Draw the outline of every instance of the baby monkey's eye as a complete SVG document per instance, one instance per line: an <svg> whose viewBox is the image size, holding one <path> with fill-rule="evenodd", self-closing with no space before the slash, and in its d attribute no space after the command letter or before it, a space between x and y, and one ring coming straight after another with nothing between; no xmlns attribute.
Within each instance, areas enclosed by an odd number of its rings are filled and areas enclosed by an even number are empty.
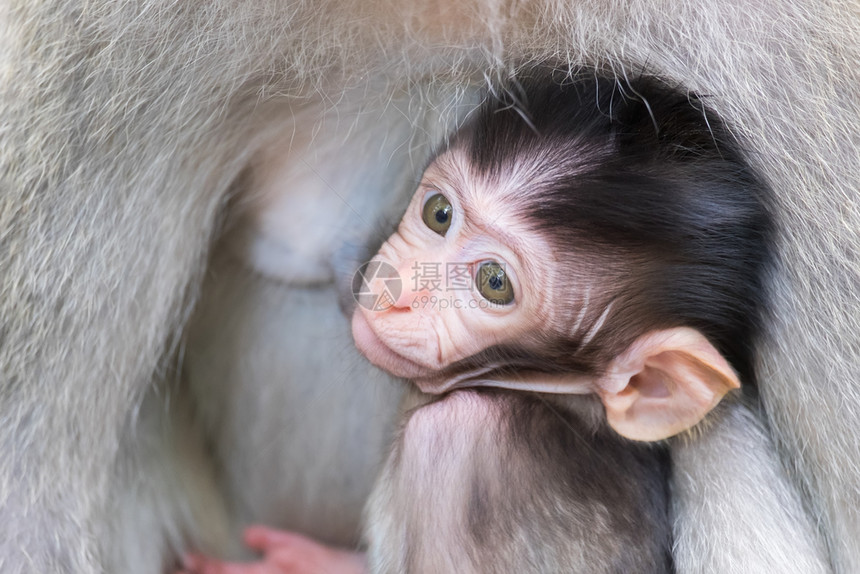
<svg viewBox="0 0 860 574"><path fill-rule="evenodd" d="M513 287L510 282L502 265L494 261L489 261L481 264L476 275L476 285L479 292L484 298L494 304L507 305L514 301L514 292Z"/></svg>
<svg viewBox="0 0 860 574"><path fill-rule="evenodd" d="M432 230L440 235L444 236L450 227L453 214L453 207L444 195L438 193L433 195L425 202L422 213L422 218L425 224Z"/></svg>

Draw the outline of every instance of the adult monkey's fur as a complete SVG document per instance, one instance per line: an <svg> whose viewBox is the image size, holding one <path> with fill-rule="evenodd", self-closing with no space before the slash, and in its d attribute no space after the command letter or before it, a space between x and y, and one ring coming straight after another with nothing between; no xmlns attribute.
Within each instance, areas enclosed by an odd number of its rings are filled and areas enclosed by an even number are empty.
<svg viewBox="0 0 860 574"><path fill-rule="evenodd" d="M136 421L137 406L176 350L231 184L266 137L260 109L284 114L283 99L299 95L335 107L345 103L383 118L402 118L402 111L381 105L388 96L428 84L439 90L413 106L428 110L481 71L503 70L508 62L553 57L612 68L621 77L647 69L709 96L709 105L735 127L752 163L775 189L779 260L773 278L774 309L761 350L760 383L768 426L795 487L770 485L767 472L748 498L777 501L772 514L764 516L731 488L747 466L727 466L720 482L702 461L720 459L723 447L675 444L681 470L677 490L702 504L679 507L678 571L754 571L785 550L814 554L818 543L793 498L801 490L837 572L860 572L860 391L860 315L856 299L860 288L860 155L857 151L860 128L860 12L855 4L804 0L762 2L434 2L418 8L413 1L375 2L42 2L30 0L0 7L2 95L0 102L0 477L0 568L5 572L97 572L124 535L106 526L115 512L116 478L129 463L126 442L154 440ZM203 538L193 523L158 523L137 525L140 535L176 540ZM757 536L737 555L725 550L737 532ZM785 558L785 571L813 572L802 556ZM779 547L782 529L801 533L797 539ZM786 511L801 527L772 518ZM391 165L353 166L349 169L398 169ZM753 435L761 429L755 421L745 421ZM767 449L750 463L769 460ZM384 140L385 121L376 124Z"/></svg>

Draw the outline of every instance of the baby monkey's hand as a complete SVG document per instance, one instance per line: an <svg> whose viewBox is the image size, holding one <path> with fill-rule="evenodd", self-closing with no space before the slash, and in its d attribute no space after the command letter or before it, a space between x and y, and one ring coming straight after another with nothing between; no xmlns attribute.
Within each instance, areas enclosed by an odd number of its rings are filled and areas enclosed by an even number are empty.
<svg viewBox="0 0 860 574"><path fill-rule="evenodd" d="M245 531L244 538L247 545L263 554L261 560L254 562L225 562L198 554L190 554L185 556L183 567L177 574L363 574L366 570L364 553L346 551L326 546L304 536L290 532L271 529L263 526L252 526Z"/></svg>

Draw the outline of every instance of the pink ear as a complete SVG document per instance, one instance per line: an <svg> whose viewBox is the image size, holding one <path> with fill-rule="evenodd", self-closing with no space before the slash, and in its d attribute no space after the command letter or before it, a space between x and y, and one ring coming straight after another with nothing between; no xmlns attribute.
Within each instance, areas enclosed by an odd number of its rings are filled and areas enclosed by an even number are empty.
<svg viewBox="0 0 860 574"><path fill-rule="evenodd" d="M662 440L691 428L705 417L719 402L727 392L740 387L739 379L729 364L702 334L690 328L675 328L648 333L640 337L623 353L612 362L605 375L598 380L598 392L605 406L609 424L621 435L634 440L651 441Z"/></svg>

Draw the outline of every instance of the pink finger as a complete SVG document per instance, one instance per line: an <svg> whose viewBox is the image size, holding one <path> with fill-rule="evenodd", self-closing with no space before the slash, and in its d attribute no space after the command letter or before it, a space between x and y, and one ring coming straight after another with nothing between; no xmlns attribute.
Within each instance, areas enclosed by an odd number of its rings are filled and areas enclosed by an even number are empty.
<svg viewBox="0 0 860 574"><path fill-rule="evenodd" d="M226 562L218 560L206 558L205 556L194 554L187 554L183 560L184 566L189 574L279 574L280 570L276 567L269 563L265 563L260 561L244 563L234 562Z"/></svg>
<svg viewBox="0 0 860 574"><path fill-rule="evenodd" d="M311 541L303 536L291 532L269 528L264 526L251 526L246 529L244 535L244 539L247 546L257 550L264 551L273 547L300 544L306 544Z"/></svg>

